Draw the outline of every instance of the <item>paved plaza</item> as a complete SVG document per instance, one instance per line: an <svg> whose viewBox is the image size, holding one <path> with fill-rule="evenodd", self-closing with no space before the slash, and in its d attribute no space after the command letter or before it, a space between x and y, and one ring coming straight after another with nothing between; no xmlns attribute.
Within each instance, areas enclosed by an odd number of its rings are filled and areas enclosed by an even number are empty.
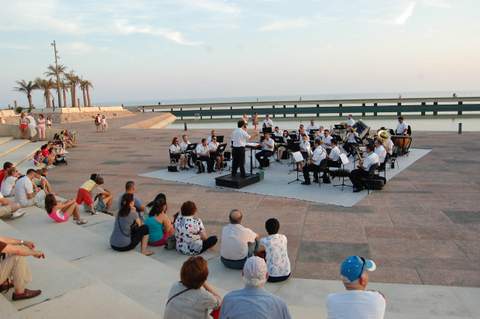
<svg viewBox="0 0 480 319"><path fill-rule="evenodd" d="M352 207L321 204L305 201L178 183L140 176L146 173L163 169L168 163L168 147L173 136L183 134L181 129L128 129L123 126L148 118L147 114L139 114L132 117L109 120L110 130L105 133L96 133L93 123L74 123L67 126L79 132L79 146L69 151L69 165L56 168L49 173L56 192L66 197L73 197L79 185L89 177L90 173L99 172L106 178L106 188L116 193L122 192L126 180L136 180L139 196L146 202L160 192L167 194L170 216L178 211L181 204L187 200L195 201L209 233L220 235L222 226L227 222L227 214L233 208L241 208L245 213L244 224L264 236L264 221L273 216L280 220L282 232L288 236L289 251L294 278L338 279L338 264L348 254L357 254L371 257L377 262L378 270L370 275L373 282L467 286L480 287L480 198L480 133L468 133L464 134L415 132L413 146L432 150L392 179L382 191L375 191ZM207 135L208 129L188 131L192 143ZM216 134L229 136L231 130L221 129ZM95 223L94 217L89 217L90 223ZM212 252L218 255L218 246Z"/></svg>

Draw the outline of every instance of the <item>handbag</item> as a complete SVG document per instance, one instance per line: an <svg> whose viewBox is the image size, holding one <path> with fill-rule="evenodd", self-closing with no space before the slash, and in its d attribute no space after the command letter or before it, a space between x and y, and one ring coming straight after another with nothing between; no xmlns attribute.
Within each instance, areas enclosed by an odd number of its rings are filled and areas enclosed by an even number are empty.
<svg viewBox="0 0 480 319"><path fill-rule="evenodd" d="M174 235L173 235L169 237L168 236L165 246L164 246L166 250L172 250L176 249L176 239Z"/></svg>

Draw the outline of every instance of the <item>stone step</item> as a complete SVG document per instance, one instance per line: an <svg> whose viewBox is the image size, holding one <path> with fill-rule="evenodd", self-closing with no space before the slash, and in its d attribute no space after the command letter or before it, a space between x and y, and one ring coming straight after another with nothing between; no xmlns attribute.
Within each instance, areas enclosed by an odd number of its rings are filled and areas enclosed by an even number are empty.
<svg viewBox="0 0 480 319"><path fill-rule="evenodd" d="M0 137L0 145L1 145L10 141L13 140L13 137Z"/></svg>
<svg viewBox="0 0 480 319"><path fill-rule="evenodd" d="M30 141L25 139L11 139L11 140L0 144L0 158L5 156L15 151L25 145L29 143L30 143Z"/></svg>
<svg viewBox="0 0 480 319"><path fill-rule="evenodd" d="M13 151L2 155L4 156L0 156L0 163L4 164L3 163L7 161L11 162L17 166L19 166L27 160L31 159L35 151L39 150L44 143L45 142L31 142L27 141L28 142L24 143L19 147L18 147ZM18 140L20 141L24 141L26 140Z"/></svg>

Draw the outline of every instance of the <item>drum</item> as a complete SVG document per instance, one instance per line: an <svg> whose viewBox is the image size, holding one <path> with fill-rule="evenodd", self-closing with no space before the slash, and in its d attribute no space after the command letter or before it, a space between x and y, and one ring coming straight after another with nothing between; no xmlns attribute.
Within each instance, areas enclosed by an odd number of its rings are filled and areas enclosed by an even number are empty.
<svg viewBox="0 0 480 319"><path fill-rule="evenodd" d="M397 135L393 135L395 136L391 136L391 139L395 147L396 147L400 150L400 154L402 155L408 153L410 147L412 142L412 138L409 136Z"/></svg>

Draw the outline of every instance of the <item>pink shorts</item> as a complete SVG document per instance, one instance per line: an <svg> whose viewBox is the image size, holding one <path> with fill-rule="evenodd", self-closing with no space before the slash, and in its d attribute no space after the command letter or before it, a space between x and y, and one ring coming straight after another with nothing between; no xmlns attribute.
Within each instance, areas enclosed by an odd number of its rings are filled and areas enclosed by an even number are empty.
<svg viewBox="0 0 480 319"><path fill-rule="evenodd" d="M57 210L50 213L49 216L49 217L55 221L55 222L60 223L68 221L69 217L69 215L65 214L60 210L57 209Z"/></svg>

